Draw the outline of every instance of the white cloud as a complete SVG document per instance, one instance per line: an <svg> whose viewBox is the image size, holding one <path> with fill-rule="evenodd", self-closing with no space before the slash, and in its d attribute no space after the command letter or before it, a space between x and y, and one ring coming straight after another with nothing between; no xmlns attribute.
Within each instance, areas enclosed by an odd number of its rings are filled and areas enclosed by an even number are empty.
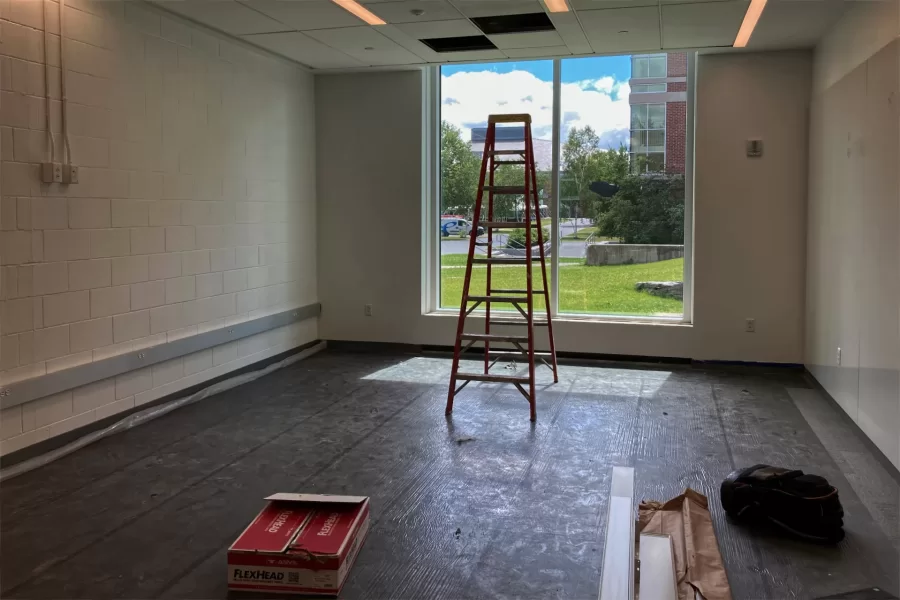
<svg viewBox="0 0 900 600"><path fill-rule="evenodd" d="M463 130L464 139L469 140L471 127L485 126L489 113L531 113L534 137L541 139L552 139L552 82L543 81L527 71L514 71L503 74L485 70L472 72L458 72L441 78L441 90L442 96L441 117ZM630 91L628 83L607 76L596 79L562 84L561 95L562 136L564 140L571 127L591 126L601 137L601 144L616 147L619 141L626 141L630 117L628 98Z"/></svg>

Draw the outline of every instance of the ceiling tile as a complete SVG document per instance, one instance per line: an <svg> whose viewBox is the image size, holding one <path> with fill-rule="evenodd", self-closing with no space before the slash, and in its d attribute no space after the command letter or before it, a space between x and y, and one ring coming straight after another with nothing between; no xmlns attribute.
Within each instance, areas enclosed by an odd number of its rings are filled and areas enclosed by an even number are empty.
<svg viewBox="0 0 900 600"><path fill-rule="evenodd" d="M504 49L503 52L508 58L541 58L563 56L570 56L572 53L567 46L549 46L551 47L531 48L524 48Z"/></svg>
<svg viewBox="0 0 900 600"><path fill-rule="evenodd" d="M563 45L563 41L559 34L555 31L544 31L540 32L515 33L492 35L488 37L494 44L498 48L502 50L509 49L534 48L557 46Z"/></svg>
<svg viewBox="0 0 900 600"><path fill-rule="evenodd" d="M582 54L594 52L589 43L574 12L564 12L562 13L550 13L549 16L554 26L568 48L575 54Z"/></svg>
<svg viewBox="0 0 900 600"><path fill-rule="evenodd" d="M435 52L417 39L409 35L398 29L396 25L389 24L378 27L378 32L392 40L407 50L418 56L425 62L441 62L440 54Z"/></svg>
<svg viewBox="0 0 900 600"><path fill-rule="evenodd" d="M233 0L158 0L156 3L168 10L172 11L221 31L234 35L238 35L284 31L291 28L285 25Z"/></svg>
<svg viewBox="0 0 900 600"><path fill-rule="evenodd" d="M290 29L305 30L331 28L359 26L365 23L329 0L239 0L239 2L287 25Z"/></svg>
<svg viewBox="0 0 900 600"><path fill-rule="evenodd" d="M404 23L395 25L397 29L417 39L482 35L482 32L467 19L458 19L454 20L433 21L410 23Z"/></svg>
<svg viewBox="0 0 900 600"><path fill-rule="evenodd" d="M537 0L454 0L454 5L467 17L480 17L515 14L519 14L545 12L541 3Z"/></svg>
<svg viewBox="0 0 900 600"><path fill-rule="evenodd" d="M440 63L472 62L479 61L500 60L506 58L505 54L499 50L481 50L477 51L454 52L444 53L436 53L441 58Z"/></svg>
<svg viewBox="0 0 900 600"><path fill-rule="evenodd" d="M647 7L619 8L582 11L578 13L584 32L594 51L603 53L656 50L660 48L659 22L658 7Z"/></svg>
<svg viewBox="0 0 900 600"><path fill-rule="evenodd" d="M299 32L284 32L280 33L261 34L241 36L243 40L259 46L308 66L317 69L341 68L365 66L363 63L341 52L325 45Z"/></svg>
<svg viewBox="0 0 900 600"><path fill-rule="evenodd" d="M374 2L368 9L389 23L413 23L423 21L433 21L459 19L464 16L446 0L404 0L406 1ZM412 14L412 10L422 10L425 12L419 16Z"/></svg>
<svg viewBox="0 0 900 600"><path fill-rule="evenodd" d="M696 3L713 2L730 1L728 0L660 0L660 4L679 4ZM808 1L806 0L799 0L802 1ZM819 1L817 0L811 0L814 1ZM792 0L790 1L796 1Z"/></svg>
<svg viewBox="0 0 900 600"><path fill-rule="evenodd" d="M331 47L339 50L368 65L391 65L416 64L421 62L420 58L392 40L378 32L376 28L366 26L345 28L317 30L306 32L309 36Z"/></svg>
<svg viewBox="0 0 900 600"><path fill-rule="evenodd" d="M584 10L599 10L611 8L644 7L642 6L657 6L659 0L567 0L571 8L577 11Z"/></svg>
<svg viewBox="0 0 900 600"><path fill-rule="evenodd" d="M741 24L748 5L744 0L731 0L727 1L694 3L690 4L670 4L662 6L662 40L664 48L698 48L720 46L729 46L733 43Z"/></svg>

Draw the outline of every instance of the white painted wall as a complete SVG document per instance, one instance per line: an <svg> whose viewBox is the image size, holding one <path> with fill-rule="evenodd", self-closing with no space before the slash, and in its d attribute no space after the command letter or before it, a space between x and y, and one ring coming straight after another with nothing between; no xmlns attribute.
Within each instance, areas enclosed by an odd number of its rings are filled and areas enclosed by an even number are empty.
<svg viewBox="0 0 900 600"><path fill-rule="evenodd" d="M37 170L47 151L44 98L43 6L48 9L52 67L59 65L59 23L56 2L0 0L0 129L2 213L0 217L0 376L5 383L34 378L119 354L161 344L316 301L313 78L296 66L249 50L140 1L70 0L66 5L66 53L72 162L81 167L81 183L68 186L41 184ZM314 319L2 411L1 455L150 401L317 338ZM59 69L51 69L51 126L60 144Z"/></svg>
<svg viewBox="0 0 900 600"><path fill-rule="evenodd" d="M695 219L695 321L694 326L557 320L555 326L558 349L566 351L770 362L802 363L807 117L812 57L803 51L699 57ZM316 76L317 176L319 199L319 290L323 308L319 334L326 339L453 345L456 315L422 315L422 133L422 75L415 71ZM745 157L745 139L762 138L767 145L764 157L752 160ZM744 319L756 318L757 333L744 333ZM366 303L374 304L374 317L363 316Z"/></svg>
<svg viewBox="0 0 900 600"><path fill-rule="evenodd" d="M900 176L900 39L900 2L858 3L819 44L815 56L816 84L811 122L809 185L806 359L808 369L896 466L900 467ZM837 357L838 347L842 349L840 366Z"/></svg>

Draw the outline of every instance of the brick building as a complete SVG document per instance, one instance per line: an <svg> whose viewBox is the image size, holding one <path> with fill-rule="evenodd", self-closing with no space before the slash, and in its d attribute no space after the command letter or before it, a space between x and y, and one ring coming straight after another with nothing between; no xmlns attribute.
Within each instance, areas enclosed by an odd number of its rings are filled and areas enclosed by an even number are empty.
<svg viewBox="0 0 900 600"><path fill-rule="evenodd" d="M683 174L685 170L687 58L686 53L632 55L632 75L629 81L631 92L629 99L631 117L629 151L634 168L649 171L664 171Z"/></svg>

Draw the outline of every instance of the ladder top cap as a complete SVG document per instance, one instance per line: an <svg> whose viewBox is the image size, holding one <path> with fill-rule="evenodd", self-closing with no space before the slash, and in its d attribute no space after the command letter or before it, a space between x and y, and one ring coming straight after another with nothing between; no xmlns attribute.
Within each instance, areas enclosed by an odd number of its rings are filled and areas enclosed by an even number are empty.
<svg viewBox="0 0 900 600"><path fill-rule="evenodd" d="M501 114L489 115L488 123L531 123L531 118L530 114L524 113L522 114Z"/></svg>

